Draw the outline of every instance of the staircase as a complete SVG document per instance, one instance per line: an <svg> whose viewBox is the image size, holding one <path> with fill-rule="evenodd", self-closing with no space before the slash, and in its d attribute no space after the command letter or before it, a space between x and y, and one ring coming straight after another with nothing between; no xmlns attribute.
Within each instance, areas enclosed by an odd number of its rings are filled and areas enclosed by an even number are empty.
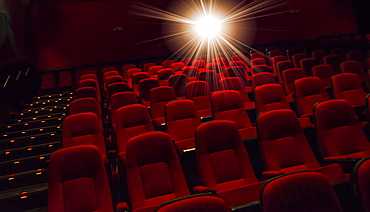
<svg viewBox="0 0 370 212"><path fill-rule="evenodd" d="M0 211L47 211L47 172L48 162L51 154L61 146L60 139L63 120L68 114L69 108L69 103L72 99L72 93L68 92L39 96L34 98L29 104L25 105L21 112L10 115L8 123L0 127Z"/></svg>

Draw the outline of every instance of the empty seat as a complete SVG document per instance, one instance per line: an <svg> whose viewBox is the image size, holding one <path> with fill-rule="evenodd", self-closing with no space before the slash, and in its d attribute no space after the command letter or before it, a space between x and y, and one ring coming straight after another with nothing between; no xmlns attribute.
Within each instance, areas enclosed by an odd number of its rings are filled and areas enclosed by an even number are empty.
<svg viewBox="0 0 370 212"><path fill-rule="evenodd" d="M156 66L151 66L149 69L149 77L157 79L158 75L158 71L163 69L165 67L158 65L154 65Z"/></svg>
<svg viewBox="0 0 370 212"><path fill-rule="evenodd" d="M215 72L219 78L219 79L221 78L220 75L223 75L225 68L221 63L210 63L206 65L206 70L210 71L211 70Z"/></svg>
<svg viewBox="0 0 370 212"><path fill-rule="evenodd" d="M255 103L257 114L259 114L265 111L271 110L274 109L291 109L286 97L282 88L279 84L267 84L259 86L254 90L255 98ZM309 117L300 117L299 120L301 127L312 127L311 121L310 121Z"/></svg>
<svg viewBox="0 0 370 212"><path fill-rule="evenodd" d="M150 101L151 117L154 122L158 126L164 123L165 123L164 116L164 108L167 103L168 102L176 99L176 95L174 90L172 87L168 86L161 86L153 88L152 88L150 92Z"/></svg>
<svg viewBox="0 0 370 212"><path fill-rule="evenodd" d="M131 88L132 88L132 75L136 73L142 72L143 71L139 68L132 68L128 70L127 73L127 77L126 81Z"/></svg>
<svg viewBox="0 0 370 212"><path fill-rule="evenodd" d="M254 109L255 107L254 102L251 102L247 93L247 91L243 85L241 79L238 77L226 77L228 78L223 78L220 82L222 91L223 90L233 90L238 91L240 95L245 108L246 109Z"/></svg>
<svg viewBox="0 0 370 212"><path fill-rule="evenodd" d="M51 93L56 91L57 85L55 80L54 73L46 73L42 75L41 87L41 91L45 93L51 92Z"/></svg>
<svg viewBox="0 0 370 212"><path fill-rule="evenodd" d="M186 75L188 77L189 81L193 81L195 80L198 73L198 69L199 70L197 66L185 66L182 71L182 73Z"/></svg>
<svg viewBox="0 0 370 212"><path fill-rule="evenodd" d="M277 74L279 82L283 83L283 77L282 75L283 71L291 68L294 68L294 65L292 61L288 60L284 61L281 61L277 63L276 62Z"/></svg>
<svg viewBox="0 0 370 212"><path fill-rule="evenodd" d="M331 65L324 64L315 66L312 68L312 72L313 76L318 77L322 80L324 88L327 89L331 88L332 87L331 83L331 79L335 72L332 66Z"/></svg>
<svg viewBox="0 0 370 212"><path fill-rule="evenodd" d="M131 77L132 82L131 87L133 91L137 94L138 97L139 95L139 84L141 80L149 78L149 77L148 73L144 72L140 72L133 74Z"/></svg>
<svg viewBox="0 0 370 212"><path fill-rule="evenodd" d="M202 71L198 73L198 75L197 80L204 81L206 81L208 84L212 92L213 91L218 91L219 89L219 80L217 76L216 71L212 70L208 70L206 71Z"/></svg>
<svg viewBox="0 0 370 212"><path fill-rule="evenodd" d="M216 120L204 123L197 128L195 135L196 154L200 181L202 186L196 187L197 191L212 190L216 192L218 196L225 200L229 207L237 206L259 200L259 192L263 182L258 182L253 170L252 166L236 125L233 121L223 120Z"/></svg>
<svg viewBox="0 0 370 212"><path fill-rule="evenodd" d="M159 71L158 72L158 78L157 76L158 81L161 86L166 86L168 85L168 81L169 77L173 75L174 73L173 69L171 68L167 68L163 69Z"/></svg>
<svg viewBox="0 0 370 212"><path fill-rule="evenodd" d="M329 212L339 212L343 211L337 196L332 186L322 174L313 172L298 172L277 177L272 179L265 183L261 191L261 204L264 212L294 212L298 211L302 212L306 211Z"/></svg>
<svg viewBox="0 0 370 212"><path fill-rule="evenodd" d="M155 212L182 212L180 211L187 212L202 212L206 211L219 212L230 212L230 210L225 202L225 201L218 197L210 194L196 194L194 195L188 196L170 201L166 202L162 204L156 208Z"/></svg>
<svg viewBox="0 0 370 212"><path fill-rule="evenodd" d="M150 66L151 67L156 65L156 63L148 62L146 63L144 63L143 66L143 71L147 73L149 73Z"/></svg>
<svg viewBox="0 0 370 212"><path fill-rule="evenodd" d="M200 117L198 114L197 109L193 101L188 99L184 99L182 100L177 100L169 102L165 105L165 115L166 129L176 146L178 151L183 151L188 149L192 149L195 147L194 140L194 135L195 129L201 124Z"/></svg>
<svg viewBox="0 0 370 212"><path fill-rule="evenodd" d="M266 65L255 65L251 67L251 74L253 75L259 73L267 72L272 73L272 70Z"/></svg>
<svg viewBox="0 0 370 212"><path fill-rule="evenodd" d="M169 135L163 132L148 132L134 137L129 140L127 144L126 157L126 165L128 190L131 206L134 212L142 209L146 209L149 211L153 211L158 205L171 200L189 195L188 187L176 152L170 137Z"/></svg>
<svg viewBox="0 0 370 212"><path fill-rule="evenodd" d="M139 96L142 104L146 105L148 108L150 105L150 90L153 88L158 87L160 86L158 80L151 78L145 78L147 79L142 79L139 83Z"/></svg>
<svg viewBox="0 0 370 212"><path fill-rule="evenodd" d="M335 72L339 73L340 71L340 63L343 62L343 59L339 56L335 54L332 54L324 56L323 61L324 64L327 64L332 66Z"/></svg>
<svg viewBox="0 0 370 212"><path fill-rule="evenodd" d="M102 156L104 163L106 160L106 148L104 139L102 131L102 126L98 119L97 115L91 112L84 113L79 113L70 115L64 119L63 124L63 135L62 146L65 147L81 144L92 144L98 147L99 151Z"/></svg>
<svg viewBox="0 0 370 212"><path fill-rule="evenodd" d="M76 114L79 113L90 112L94 113L98 117L100 124L102 124L101 109L100 105L95 98L90 97L86 97L84 98L80 98L73 100L70 104L70 115Z"/></svg>
<svg viewBox="0 0 370 212"><path fill-rule="evenodd" d="M195 60L192 62L192 66L195 66L199 68L205 68L206 64L206 61L204 60Z"/></svg>
<svg viewBox="0 0 370 212"><path fill-rule="evenodd" d="M370 157L370 145L368 140L362 129L362 125L358 120L354 110L349 102L343 99L332 99L334 100L329 100L318 103L314 108L315 124L318 141L320 145L324 159L337 159L360 158Z"/></svg>
<svg viewBox="0 0 370 212"><path fill-rule="evenodd" d="M309 57L304 53L297 53L293 55L292 56L292 60L294 64L295 67L297 68L301 68L300 63L301 60Z"/></svg>
<svg viewBox="0 0 370 212"><path fill-rule="evenodd" d="M315 59L317 59L315 60L320 63L324 62L322 60L325 56L329 54L326 50L320 49L318 50L316 50L311 53L311 56Z"/></svg>
<svg viewBox="0 0 370 212"><path fill-rule="evenodd" d="M170 68L172 63L176 62L173 60L166 60L162 62L163 69L164 68Z"/></svg>
<svg viewBox="0 0 370 212"><path fill-rule="evenodd" d="M118 108L115 112L115 116L114 118L116 126L115 128L116 136L116 140L117 152L123 162L126 160L126 148L128 140L136 135L154 130L150 117L148 109L144 106L139 104L132 104L128 105Z"/></svg>
<svg viewBox="0 0 370 212"><path fill-rule="evenodd" d="M123 71L122 75L125 82L126 81L127 83L128 79L128 70L134 68L136 68L136 65L134 64L125 64L127 65L123 65L122 68L122 73Z"/></svg>
<svg viewBox="0 0 370 212"><path fill-rule="evenodd" d="M110 99L112 95L116 93L130 91L130 89L127 83L123 82L115 82L117 83L112 83L108 85L107 89L108 95L108 101L110 104Z"/></svg>
<svg viewBox="0 0 370 212"><path fill-rule="evenodd" d="M226 69L226 73L225 75L229 77L236 77L240 78L244 88L245 86L246 88L250 87L250 83L248 81L248 73L247 75L245 67L241 66L233 66ZM250 91L250 90L251 89L247 90Z"/></svg>
<svg viewBox="0 0 370 212"><path fill-rule="evenodd" d="M74 92L74 97L75 99L87 97L90 97L95 98L99 103L99 100L97 92L95 88L93 87L81 87L77 89Z"/></svg>
<svg viewBox="0 0 370 212"><path fill-rule="evenodd" d="M208 117L212 115L211 110L211 91L207 82L203 81L192 81L194 82L189 82L186 86L186 98L192 100L193 100L198 111L199 116L202 117Z"/></svg>
<svg viewBox="0 0 370 212"><path fill-rule="evenodd" d="M315 65L316 66L320 64L313 58L305 58L301 60L300 61L300 65L299 67L305 72L306 76L312 76L312 69Z"/></svg>
<svg viewBox="0 0 370 212"><path fill-rule="evenodd" d="M340 66L342 73L353 73L357 75L364 88L368 88L367 83L368 85L368 80L369 80L364 69L360 63L358 61L354 60L349 60L341 63Z"/></svg>
<svg viewBox="0 0 370 212"><path fill-rule="evenodd" d="M171 68L172 68L174 72L181 71L182 71L182 69L186 66L184 62L176 62L171 64Z"/></svg>
<svg viewBox="0 0 370 212"><path fill-rule="evenodd" d="M285 93L287 95L293 95L294 93L294 81L301 78L306 77L306 75L304 71L300 68L290 68L292 69L287 69L283 71L283 78Z"/></svg>
<svg viewBox="0 0 370 212"><path fill-rule="evenodd" d="M256 133L255 129L252 125L243 103L239 92L232 90L224 90L226 91L221 91L213 94L211 103L212 111L212 115L215 120L230 120L235 122L238 128L241 135L242 139L250 139L256 137Z"/></svg>
<svg viewBox="0 0 370 212"><path fill-rule="evenodd" d="M293 55L300 53L303 53L303 49L302 49L298 47L290 47L292 48L288 48L286 51L287 58L292 61L293 61Z"/></svg>
<svg viewBox="0 0 370 212"><path fill-rule="evenodd" d="M325 100L329 99L329 97L325 90L322 82L320 78L316 77L303 77L305 78L298 79L294 82L295 94L295 100L300 116L311 116L313 113L313 108L316 103Z"/></svg>
<svg viewBox="0 0 370 212"><path fill-rule="evenodd" d="M189 57L187 58L183 58L182 57L181 62L183 62L185 66L191 65L193 61L193 59Z"/></svg>
<svg viewBox="0 0 370 212"><path fill-rule="evenodd" d="M251 59L251 67L258 65L267 65L267 62L265 58L254 58L256 59Z"/></svg>
<svg viewBox="0 0 370 212"><path fill-rule="evenodd" d="M356 187L355 188L357 192L358 198L358 202L360 206L361 211L368 212L370 211L370 202L368 201L370 198L370 192L369 188L370 178L370 158L367 157L357 162L355 168L354 166L353 175L354 183Z"/></svg>
<svg viewBox="0 0 370 212"><path fill-rule="evenodd" d="M168 80L168 85L172 87L173 87L177 97L184 97L185 95L186 89L186 85L189 81L188 76L184 74L178 74L171 76Z"/></svg>
<svg viewBox="0 0 370 212"><path fill-rule="evenodd" d="M116 117L115 113L118 108L128 105L133 104L138 104L138 102L136 94L132 92L118 92L120 93L113 94L111 97L111 101L110 105L111 105L110 109L110 113L111 123L114 130L115 128L115 117Z"/></svg>
<svg viewBox="0 0 370 212"><path fill-rule="evenodd" d="M262 73L254 74L252 77L252 90L254 90L257 86L265 84L277 84L276 80L273 74L268 72L264 72Z"/></svg>
<svg viewBox="0 0 370 212"><path fill-rule="evenodd" d="M283 173L288 173L307 170L316 171L324 174L330 182L334 182L345 179L344 178L343 172L339 164L332 164L327 166L321 167L314 155L300 125L297 117L293 111L288 109L278 109L264 112L260 114L257 119L257 129L261 153L266 172L263 174L270 175L275 175Z"/></svg>
<svg viewBox="0 0 370 212"><path fill-rule="evenodd" d="M71 89L73 88L73 82L72 78L71 73L70 71L62 71L60 72L59 73L59 79L58 88L62 90Z"/></svg>
<svg viewBox="0 0 370 212"><path fill-rule="evenodd" d="M349 51L346 55L346 59L349 60L354 60L360 63L362 67L362 68L366 70L366 58L362 52L361 51L353 50L351 51Z"/></svg>
<svg viewBox="0 0 370 212"><path fill-rule="evenodd" d="M65 211L114 211L109 183L103 163L103 161L98 148L92 145L77 145L55 151L51 156L48 169L48 211L62 212Z"/></svg>
<svg viewBox="0 0 370 212"><path fill-rule="evenodd" d="M212 63L219 63L223 66L227 67L229 63L228 62L225 58L221 57L217 57L219 58L214 58L212 59Z"/></svg>
<svg viewBox="0 0 370 212"><path fill-rule="evenodd" d="M335 75L332 77L333 93L335 98L341 98L345 99L349 101L353 107L363 106L365 105L365 101L364 101L367 94L364 90L361 84L360 80L356 74L350 73L342 73L340 74Z"/></svg>
<svg viewBox="0 0 370 212"><path fill-rule="evenodd" d="M259 53L255 52L256 53L251 53L250 56L251 60L259 58L261 58L265 59L265 55L263 53Z"/></svg>
<svg viewBox="0 0 370 212"><path fill-rule="evenodd" d="M277 55L279 56L276 56L272 58L271 59L271 64L274 74L274 76L278 76L278 72L276 64L279 62L284 61L288 60L287 59L286 56L282 55Z"/></svg>

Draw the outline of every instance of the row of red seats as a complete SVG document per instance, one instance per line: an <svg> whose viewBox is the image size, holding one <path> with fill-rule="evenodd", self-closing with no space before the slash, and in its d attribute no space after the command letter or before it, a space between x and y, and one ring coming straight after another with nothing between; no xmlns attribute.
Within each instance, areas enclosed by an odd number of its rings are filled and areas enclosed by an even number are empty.
<svg viewBox="0 0 370 212"><path fill-rule="evenodd" d="M195 188L196 192L203 192L213 190L226 202L229 207L233 207L259 200L259 192L265 181L257 181L236 124L231 121L220 120L203 123L195 130L195 142L199 176L202 185ZM186 182L183 176L176 152L169 135L162 132L149 132L131 138L127 144L126 165L128 188L131 206L134 211L140 211L144 210L152 211L161 203L180 197L189 195ZM291 110L282 109L264 112L258 116L257 127L262 156L267 170L264 174L270 176L299 171L309 170L325 174L326 182L338 182L346 179L340 166L335 163L321 167L315 158L305 138L296 116ZM344 100L328 100L317 105L317 116L326 111L333 111L333 108L347 110L338 112L347 115L340 117L322 117L324 126L317 125L317 131L323 127L323 131L334 150L340 149L341 153L335 152L337 160L341 154L346 159L345 152L353 154L357 147L366 147L363 151L356 155L349 155L353 158L361 158L366 157L370 144L361 140L360 127L350 104ZM73 182L68 181L68 185L75 188L88 189L88 186L94 186L88 181L82 183L78 180ZM67 172L76 175L89 175L86 169L92 166L78 167L80 170L76 172L63 171L63 177ZM352 144L346 143L346 133L358 135ZM344 138L335 144L330 136L341 136ZM49 206L52 207L56 204L50 200L59 201L64 199L50 198ZM86 195L80 195L81 202L88 203ZM56 182L64 185L64 181L60 182L58 177L51 176ZM71 160L79 160L81 155L73 157L65 157ZM90 157L81 159L93 161ZM54 194L55 189L50 191L50 195ZM325 122L334 122L331 126ZM63 165L64 169L71 167ZM351 120L344 121L345 117Z"/></svg>

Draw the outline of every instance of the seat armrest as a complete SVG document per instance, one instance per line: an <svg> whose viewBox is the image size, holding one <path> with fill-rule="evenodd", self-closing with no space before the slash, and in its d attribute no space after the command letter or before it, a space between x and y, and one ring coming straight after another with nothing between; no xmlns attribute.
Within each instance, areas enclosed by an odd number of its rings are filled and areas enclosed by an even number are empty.
<svg viewBox="0 0 370 212"><path fill-rule="evenodd" d="M215 194L217 193L216 190L214 190L208 187L204 186L197 186L193 188L195 194L196 193L210 193Z"/></svg>
<svg viewBox="0 0 370 212"><path fill-rule="evenodd" d="M353 169L355 165L361 158L351 158L327 157L329 158L324 158L323 162L325 166L326 165L332 164L334 163L338 163L341 167L342 168L344 173L352 173Z"/></svg>

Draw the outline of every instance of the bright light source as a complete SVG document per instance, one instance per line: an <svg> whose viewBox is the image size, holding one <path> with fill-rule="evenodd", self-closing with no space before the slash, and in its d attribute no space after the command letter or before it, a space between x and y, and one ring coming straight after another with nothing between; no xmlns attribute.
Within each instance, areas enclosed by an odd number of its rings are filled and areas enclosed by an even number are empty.
<svg viewBox="0 0 370 212"><path fill-rule="evenodd" d="M196 29L200 36L204 37L202 38L207 38L209 39L217 36L221 30L222 29L221 22L215 18L210 16L205 16L197 21L196 25Z"/></svg>

